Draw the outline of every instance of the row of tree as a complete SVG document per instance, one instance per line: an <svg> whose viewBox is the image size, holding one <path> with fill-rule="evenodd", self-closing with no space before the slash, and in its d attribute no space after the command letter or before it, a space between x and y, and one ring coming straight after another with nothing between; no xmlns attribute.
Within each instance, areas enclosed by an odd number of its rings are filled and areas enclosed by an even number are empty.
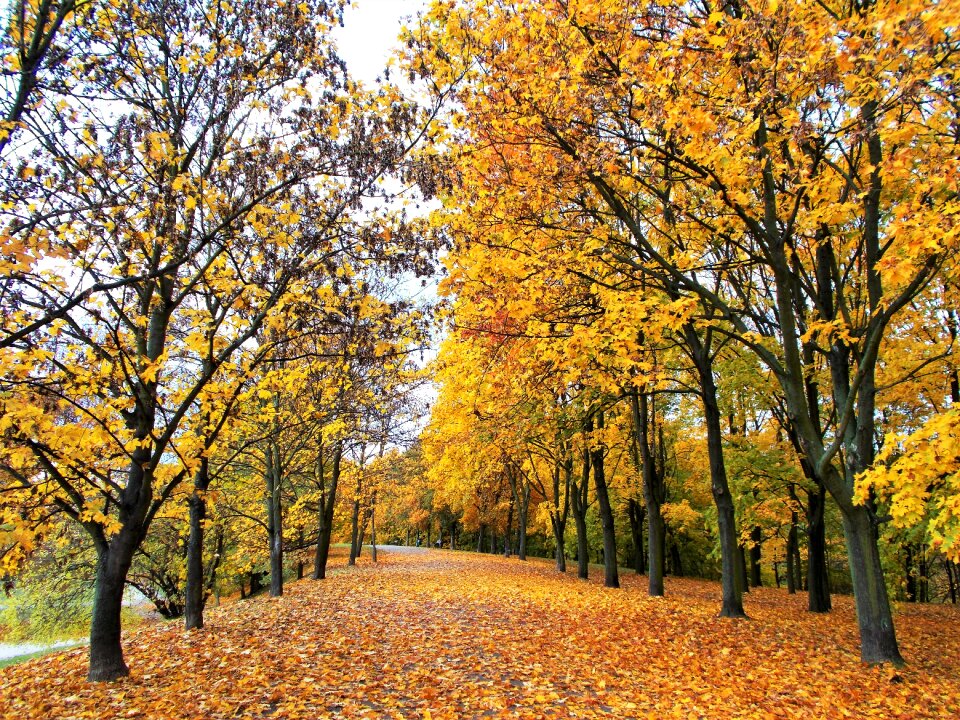
<svg viewBox="0 0 960 720"><path fill-rule="evenodd" d="M721 576L723 616L743 616L743 590L762 581L763 546L789 588L807 587L811 610L828 610L839 523L866 662L900 662L881 547L896 547L908 594L923 597L931 566L943 567L947 588L956 594L960 551L960 385L955 360L958 183L957 3L727 1L672 4L635 0L438 0L409 36L402 62L427 91L424 111L386 83L371 93L351 81L328 39L343 2L180 0L117 3L17 1L6 25L0 216L0 550L5 575L86 535L96 560L89 677L102 681L126 674L120 640L122 592L129 581L195 628L218 578L235 577L252 593L269 572L271 592L282 593L284 551L313 552L314 576L322 578L335 521L348 528L354 560L367 527L392 539L528 553L527 540L554 549L559 570L575 551L581 577L598 551L611 587L625 536L653 594L662 594L665 569ZM410 415L411 357L426 339L427 316L401 295L405 277L430 273L436 238L448 238L449 333L435 368L440 392L421 445L401 457L390 446ZM443 200L427 229L408 218L391 190L416 185ZM347 519L333 514L344 487Z"/></svg>
<svg viewBox="0 0 960 720"><path fill-rule="evenodd" d="M805 530L811 610L828 610L824 516L839 514L865 661L901 663L878 538L888 523L913 533L909 542L945 555L952 588L960 544L956 339L958 167L957 7L952 3L750 1L659 3L646 0L438 1L410 40L405 63L438 94L456 99L445 137L450 189L434 219L457 243L448 260L451 333L440 355L441 393L425 443L438 487L468 487L480 503L505 497L522 519L532 496L553 528L561 568L566 518L573 515L584 573L586 505L596 499L608 585L617 586L615 503L638 529L643 508L651 594L662 594L666 527L677 528L676 444L699 438L699 472L713 499L709 525L721 559L722 615L743 616L741 546L759 551L767 513L779 514L785 530L787 581L797 585L798 545ZM636 482L622 481L616 494L610 486L616 472Z"/></svg>
<svg viewBox="0 0 960 720"><path fill-rule="evenodd" d="M70 546L81 529L96 554L89 678L106 681L127 674L121 646L121 609L126 582L131 579L171 614L185 613L187 628L201 626L203 607L217 573L259 572L250 556L256 525L270 538L271 591L281 592L284 533L318 544L315 575L322 578L337 484L348 466L359 491L367 465L402 418L403 398L415 381L410 361L425 341L427 315L403 296L404 278L430 274L433 253L386 187L406 189L429 172L410 163L409 153L422 138L427 117L390 85L370 91L353 83L330 41L331 28L342 22L342 1L150 0L143 2L17 1L5 17L0 232L0 536L4 575L14 572L40 547ZM315 521L290 519L310 511Z"/></svg>

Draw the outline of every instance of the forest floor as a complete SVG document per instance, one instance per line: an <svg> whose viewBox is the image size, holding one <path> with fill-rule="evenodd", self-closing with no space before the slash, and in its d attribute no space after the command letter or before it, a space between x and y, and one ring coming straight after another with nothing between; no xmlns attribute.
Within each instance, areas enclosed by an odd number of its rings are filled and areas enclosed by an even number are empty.
<svg viewBox="0 0 960 720"><path fill-rule="evenodd" d="M745 600L750 620L718 619L719 586L711 582L668 578L665 598L647 598L644 577L624 576L621 591L602 588L602 573L588 582L556 573L548 563L434 550L411 553L386 550L374 567L367 551L357 567L346 569L338 556L331 576L321 582L306 580L286 585L283 598L260 597L207 610L205 630L185 633L179 623L159 623L135 629L123 637L131 677L111 684L86 683L86 649L61 652L4 669L0 681L0 717L21 719L142 718L146 720L230 718L667 718L960 718L960 608L939 606L901 606L895 616L906 668L861 665L852 599L838 596L829 616L806 613L806 597L775 589L756 588Z"/></svg>

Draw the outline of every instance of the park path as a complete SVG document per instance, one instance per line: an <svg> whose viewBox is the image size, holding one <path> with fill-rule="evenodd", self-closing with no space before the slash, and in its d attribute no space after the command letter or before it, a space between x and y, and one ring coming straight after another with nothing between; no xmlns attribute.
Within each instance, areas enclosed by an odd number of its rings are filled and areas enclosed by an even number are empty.
<svg viewBox="0 0 960 720"><path fill-rule="evenodd" d="M159 624L130 633L124 641L132 676L115 684L91 685L84 682L85 656L79 649L7 668L0 684L0 717L18 718L304 718L508 718L960 717L960 617L954 608L924 608L902 612L897 620L909 665L904 671L865 667L859 664L852 607L847 598L837 598L838 611L826 617L804 612L805 598L763 588L748 597L749 621L717 619L719 586L694 580L669 580L666 599L646 598L643 578L623 577L625 588L615 591L554 572L550 563L432 550L392 552L387 547L374 567L366 554L357 568L335 567L327 581L288 584L284 597L231 603L210 611L205 630L186 634L177 623Z"/></svg>

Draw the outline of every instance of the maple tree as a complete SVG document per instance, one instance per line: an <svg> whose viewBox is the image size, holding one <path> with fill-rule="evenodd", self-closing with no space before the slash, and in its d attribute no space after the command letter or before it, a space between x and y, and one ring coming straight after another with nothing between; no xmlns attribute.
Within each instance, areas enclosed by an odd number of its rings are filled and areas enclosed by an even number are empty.
<svg viewBox="0 0 960 720"><path fill-rule="evenodd" d="M362 579L369 536L373 563L436 598L451 596L376 547L380 539L435 544L519 557L551 553L561 574L572 552L598 628L623 615L642 581L650 597L674 592L696 636L686 657L713 656L710 636L743 637L743 624L707 623L702 597L718 588L676 581L686 573L720 580L721 617L745 617L744 592L757 625L799 602L770 595L764 584L807 590L808 616L776 626L828 632L855 610L862 661L902 663L889 595L916 602L960 596L960 490L957 283L957 3L821 2L656 3L645 0L437 0L410 33L401 63L433 103L425 115L388 83L371 92L351 81L328 38L344 2L59 2L14 2L2 49L11 86L0 136L2 286L0 296L0 555L4 574L66 555L62 540L85 530L96 554L88 678L107 681L129 673L119 639L123 585L138 586L163 614L203 628L208 596L231 584L254 596L268 574L272 607L300 607L304 589L284 590L293 563L299 580L313 552L313 579L326 579L331 554ZM421 439L412 443L420 409L411 392L424 379L410 358L428 342L428 313L402 298L405 272L430 273L432 252L446 242L445 340L431 369L439 391ZM524 587L452 591L491 604L530 592L552 624L569 621L566 577L545 578L534 563L497 566ZM441 198L428 224L408 218L391 187L398 183ZM422 571L487 574L487 566L433 555ZM604 585L624 593L593 594L590 561L603 562ZM585 691L555 691L534 695L579 707ZM895 705L863 671L872 709ZM380 581L361 581L363 592L386 602ZM594 644L598 657L616 645L607 631ZM625 712L637 706L618 694L609 705ZM645 581L620 574L626 557ZM733 703L730 687L712 687L722 702ZM797 693L803 712L824 707ZM333 539L349 541L348 555L330 548ZM803 646L822 661L830 649Z"/></svg>
<svg viewBox="0 0 960 720"><path fill-rule="evenodd" d="M71 33L63 29L64 24L72 24L90 8L91 2L44 0L37 2L19 0L11 4L7 28L0 45L6 72L16 76L14 90L3 98L3 118L0 122L0 155L1 157L14 138L25 116L38 101L37 88L41 81L49 81L58 67L68 56L68 51L62 42L70 38Z"/></svg>
<svg viewBox="0 0 960 720"><path fill-rule="evenodd" d="M826 488L842 515L866 661L900 661L876 539L876 508L855 498L854 482L874 461L878 353L902 312L939 274L948 272L955 252L954 49L951 8L878 3L728 3L722 8L620 1L535 3L437 2L408 52L408 66L438 88L454 88L459 110L449 132L464 146L457 154L460 189L448 204L464 217L460 225L489 236L512 255L542 252L555 243L556 233L531 231L531 217L548 229L568 229L573 239L565 260L597 287L620 292L628 304L645 285L678 304L672 327L687 343L703 401L724 552L725 602L738 600L731 547L734 509L722 475L722 444L713 374L711 344L734 340L760 360L781 388L786 419L815 482ZM636 333L637 325L624 324L611 338Z"/></svg>
<svg viewBox="0 0 960 720"><path fill-rule="evenodd" d="M99 553L90 649L90 679L107 680L127 673L120 643L120 606L126 574L154 519L184 481L195 479L190 503L194 529L202 527L208 456L254 370L270 358L313 275L351 283L351 264L381 258L386 268L409 267L423 262L418 251L393 252L384 246L409 240L409 233L360 231L351 215L363 197L382 194L376 184L416 140L416 114L390 88L368 93L349 83L326 35L340 17L339 3L281 3L264 15L255 4L213 2L94 5L86 22L70 26L72 52L58 68L65 80L48 91L39 110L22 117L17 131L33 145L16 159L21 169L5 181L5 247L12 259L4 292L3 412L4 519L14 524L21 549L43 535L55 515L67 516L85 527Z"/></svg>

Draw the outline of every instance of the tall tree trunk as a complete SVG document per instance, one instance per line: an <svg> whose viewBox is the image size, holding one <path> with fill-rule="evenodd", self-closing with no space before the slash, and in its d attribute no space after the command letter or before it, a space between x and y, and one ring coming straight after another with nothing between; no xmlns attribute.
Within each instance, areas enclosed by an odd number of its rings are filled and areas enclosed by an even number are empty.
<svg viewBox="0 0 960 720"><path fill-rule="evenodd" d="M806 490L806 510L808 561L806 581L808 596L808 611L818 613L829 612L832 607L826 558L825 508L826 490L822 479L806 456L795 426L791 423L786 423L786 429L790 440L800 458L800 465L804 475L814 487ZM819 394L815 385L808 383L805 390L808 406L811 410L813 431L820 435L819 410L815 409L819 400ZM797 549L796 563L797 577L801 577L799 568L800 564L799 549ZM811 349L805 347L804 351L809 362L813 362ZM796 502L797 496L791 487L791 496Z"/></svg>
<svg viewBox="0 0 960 720"><path fill-rule="evenodd" d="M322 454L318 462L318 468L319 482L321 491L318 512L318 542L316 550L313 579L325 579L330 546L333 516L335 507L337 488L339 482L342 453L342 447L338 444L334 449L332 464L330 486L328 490L325 485Z"/></svg>
<svg viewBox="0 0 960 720"><path fill-rule="evenodd" d="M745 592L749 592L749 588L745 548L743 544L739 544L737 550L737 570L738 582Z"/></svg>
<svg viewBox="0 0 960 720"><path fill-rule="evenodd" d="M943 563L948 582L948 591L951 604L957 604L958 596L958 584L960 584L960 577L955 570L957 566L948 559L944 559Z"/></svg>
<svg viewBox="0 0 960 720"><path fill-rule="evenodd" d="M675 577L684 577L684 569L682 563L682 559L679 550L679 548L675 536L669 543L672 572Z"/></svg>
<svg viewBox="0 0 960 720"><path fill-rule="evenodd" d="M734 506L728 483L723 455L721 415L717 398L717 390L713 375L713 366L710 350L710 337L703 341L692 324L684 326L684 340L697 369L704 412L704 423L706 429L712 492L717 510L719 535L721 550L722 617L746 617L742 602L743 585L739 578L737 565L739 551Z"/></svg>
<svg viewBox="0 0 960 720"><path fill-rule="evenodd" d="M577 546L578 578L585 580L589 579L589 550L586 521L587 505L591 464L591 455L588 448L584 447L582 458L582 471L580 483L574 488L571 494L571 508L573 512L577 537Z"/></svg>
<svg viewBox="0 0 960 720"><path fill-rule="evenodd" d="M808 491L807 498L808 558L807 577L808 611L820 613L829 612L832 608L826 554L826 538L824 513L826 500L824 489L822 485L814 491Z"/></svg>
<svg viewBox="0 0 960 720"><path fill-rule="evenodd" d="M619 588L616 541L614 518L607 485L604 466L605 448L598 444L592 451L592 462L594 478L594 484L603 535L603 556L605 572L605 587ZM604 427L604 417L602 412L597 414L597 426L601 431Z"/></svg>
<svg viewBox="0 0 960 720"><path fill-rule="evenodd" d="M565 534L565 529L556 517L551 517L551 526L554 534L555 548L555 567L558 572L562 573L566 572Z"/></svg>
<svg viewBox="0 0 960 720"><path fill-rule="evenodd" d="M279 450L272 441L268 444L267 457L267 471L266 475L267 491L266 499L268 520L268 531L270 546L270 595L275 598L283 595L283 547L282 524L281 483L281 471Z"/></svg>
<svg viewBox="0 0 960 720"><path fill-rule="evenodd" d="M784 242L775 224L775 188L768 178L773 175L769 161L765 167L765 201L768 211L765 222L770 242L768 250L776 286L776 302L783 346L784 371L779 378L791 416L803 445L803 453L837 504L842 517L861 640L861 660L870 663L902 664L881 565L872 507L853 504L854 479L873 462L875 438L876 364L881 339L891 316L888 312L891 301L884 297L879 267L883 147L876 120L877 102L871 99L861 108L862 138L866 151L864 161L873 166L860 199L863 204L863 221L860 236L866 293L865 322L857 348L852 348L843 337L833 337L827 356L833 400L838 424L836 442L825 447L823 436L816 424L816 412L808 406L804 392L805 367L799 345L801 331L798 327L795 294L799 289ZM815 253L818 309L822 319L831 321L838 317L834 295L843 293L834 283L836 263L832 242L820 242ZM842 446L844 468L840 470L833 465ZM757 137L761 145L767 141L762 125Z"/></svg>
<svg viewBox="0 0 960 720"><path fill-rule="evenodd" d="M650 407L647 394L634 391L631 396L632 415L643 483L644 500L646 507L648 534L648 595L653 596L664 596L666 530L662 512L662 505L665 499L665 484L651 447L651 411L653 415L653 426L656 426L655 408Z"/></svg>
<svg viewBox="0 0 960 720"><path fill-rule="evenodd" d="M375 565L378 561L377 554L376 523L375 519L376 497L376 492L374 492L371 499L370 517L371 535L371 560Z"/></svg>
<svg viewBox="0 0 960 720"><path fill-rule="evenodd" d="M572 473L573 457L566 457L562 464L558 463L554 470L553 482L554 490L554 507L550 515L556 547L555 555L557 572L566 573L565 530L571 501ZM564 481L564 487L562 492L563 500L562 512L559 507L561 494L561 486L560 481L562 471Z"/></svg>
<svg viewBox="0 0 960 720"><path fill-rule="evenodd" d="M630 498L628 502L628 515L631 527L631 533L634 549L634 567L637 575L644 575L646 568L643 539L644 512L635 498Z"/></svg>
<svg viewBox="0 0 960 720"><path fill-rule="evenodd" d="M185 630L203 628L203 613L205 602L203 562L204 538L204 523L206 516L206 505L205 494L209 487L209 470L208 459L203 457L194 479L194 490L188 499L189 521L189 533L187 547L187 568L185 598Z"/></svg>
<svg viewBox="0 0 960 720"><path fill-rule="evenodd" d="M98 546L94 600L90 636L88 680L93 682L113 680L128 675L129 670L124 660L121 643L121 609L126 577L137 545L129 529L124 528L105 545Z"/></svg>
<svg viewBox="0 0 960 720"><path fill-rule="evenodd" d="M524 482L521 487L517 529L517 555L519 560L526 561L527 557L527 525L531 488L529 482Z"/></svg>
<svg viewBox="0 0 960 720"><path fill-rule="evenodd" d="M754 526L751 532L750 561L750 584L754 587L762 587L761 562L762 557L761 554L762 532L761 526Z"/></svg>
<svg viewBox="0 0 960 720"><path fill-rule="evenodd" d="M891 610L886 590L880 556L871 514L868 508L861 506L852 506L842 515L848 554L850 560L853 585L861 638L861 658L868 663L893 662L898 665L903 663L894 632Z"/></svg>
<svg viewBox="0 0 960 720"><path fill-rule="evenodd" d="M797 524L798 516L796 511L792 511L791 515L790 528L788 532L786 543L786 577L788 594L795 594L797 590L797 584L798 576L794 571L794 556L797 552L798 538L799 540Z"/></svg>
<svg viewBox="0 0 960 720"><path fill-rule="evenodd" d="M360 553L359 545L360 541L360 500L358 496L353 502L352 506L351 525L351 542L350 553L348 563L350 566L354 566ZM358 493L359 491L359 480L358 482Z"/></svg>

